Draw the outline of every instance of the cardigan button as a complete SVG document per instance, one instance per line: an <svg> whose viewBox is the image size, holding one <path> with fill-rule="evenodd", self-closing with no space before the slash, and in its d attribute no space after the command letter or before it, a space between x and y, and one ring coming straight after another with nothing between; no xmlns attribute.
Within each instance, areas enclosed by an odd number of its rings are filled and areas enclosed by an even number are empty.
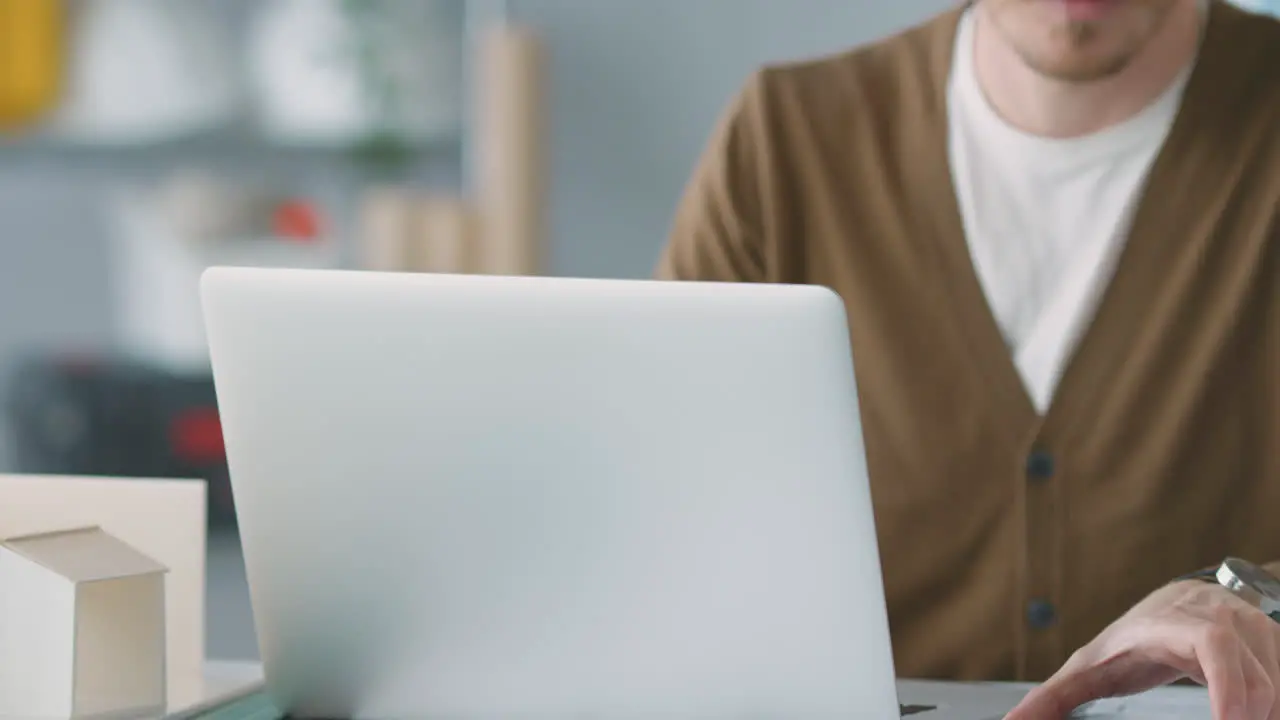
<svg viewBox="0 0 1280 720"><path fill-rule="evenodd" d="M1043 600L1034 600L1027 605L1027 622L1033 629L1042 630L1049 628L1056 622L1057 616L1056 609L1050 602Z"/></svg>
<svg viewBox="0 0 1280 720"><path fill-rule="evenodd" d="M1043 481L1052 477L1055 471L1055 462L1053 456L1047 452L1041 451L1031 452L1026 461L1026 472L1029 479L1036 481Z"/></svg>

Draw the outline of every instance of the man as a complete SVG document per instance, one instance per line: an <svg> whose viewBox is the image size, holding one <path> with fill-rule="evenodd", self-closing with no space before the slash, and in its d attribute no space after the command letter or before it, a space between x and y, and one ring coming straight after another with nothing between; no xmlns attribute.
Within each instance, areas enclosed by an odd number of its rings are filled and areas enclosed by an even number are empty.
<svg viewBox="0 0 1280 720"><path fill-rule="evenodd" d="M834 56L757 71L730 109L696 169L657 273L670 279L823 284L839 292L847 303L898 672L917 677L1049 679L1013 713L1024 718L1057 717L1088 700L1189 678L1207 685L1218 719L1280 720L1280 625L1222 586L1177 578L1233 555L1267 564L1280 556L1280 24L1216 0L977 0L893 37Z"/></svg>

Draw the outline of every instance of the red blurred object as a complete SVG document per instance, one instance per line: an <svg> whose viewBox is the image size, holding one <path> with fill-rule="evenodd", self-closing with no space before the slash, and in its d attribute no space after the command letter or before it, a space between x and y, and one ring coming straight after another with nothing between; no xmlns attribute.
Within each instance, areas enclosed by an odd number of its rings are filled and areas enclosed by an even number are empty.
<svg viewBox="0 0 1280 720"><path fill-rule="evenodd" d="M278 237L291 240L302 241L315 241L321 234L321 223L319 214L313 204L302 200L288 200L279 204L274 211L272 221L274 234Z"/></svg>
<svg viewBox="0 0 1280 720"><path fill-rule="evenodd" d="M170 439L175 457L182 461L197 464L213 463L223 460L225 456L225 447L218 414L214 409L193 409L178 414L171 423Z"/></svg>

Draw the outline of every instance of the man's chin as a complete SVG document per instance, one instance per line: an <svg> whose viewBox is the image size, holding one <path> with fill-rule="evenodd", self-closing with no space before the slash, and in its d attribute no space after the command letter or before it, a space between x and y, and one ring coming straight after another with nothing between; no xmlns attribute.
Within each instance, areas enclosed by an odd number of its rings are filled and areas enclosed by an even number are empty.
<svg viewBox="0 0 1280 720"><path fill-rule="evenodd" d="M1108 57L1074 57L1058 56L1050 58L1042 57L1032 53L1021 53L1024 62L1039 75L1059 82L1073 84L1086 84L1104 81L1121 73L1127 68L1132 60L1132 55L1126 54Z"/></svg>

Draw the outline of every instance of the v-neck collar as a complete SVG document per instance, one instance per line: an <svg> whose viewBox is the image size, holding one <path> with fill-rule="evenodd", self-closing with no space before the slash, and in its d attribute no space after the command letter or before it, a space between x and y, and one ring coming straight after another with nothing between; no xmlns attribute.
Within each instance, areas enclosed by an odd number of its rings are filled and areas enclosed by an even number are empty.
<svg viewBox="0 0 1280 720"><path fill-rule="evenodd" d="M1005 410L1011 440L1023 445L1042 432L1062 439L1087 418L1111 379L1115 378L1136 337L1155 331L1144 323L1167 260L1193 228L1202 227L1206 208L1224 195L1225 158L1212 152L1213 143L1196 142L1215 125L1214 114L1228 111L1233 91L1244 78L1233 77L1236 63L1231 48L1230 29L1243 12L1214 0L1208 12L1200 54L1185 88L1184 101L1163 146L1151 168L1132 218L1130 231L1090 322L1086 324L1063 368L1055 395L1042 417L1027 390L980 281L969 250L949 160L948 87L959 24L970 3L952 9L930 26L928 69L931 83L926 122L928 128L919 150L925 161L916 163L917 187L924 193L928 212L920 213L921 232L934 239L944 288L956 310L955 321L971 362L984 379L997 405ZM1195 197L1198 202L1176 202L1180 196Z"/></svg>

